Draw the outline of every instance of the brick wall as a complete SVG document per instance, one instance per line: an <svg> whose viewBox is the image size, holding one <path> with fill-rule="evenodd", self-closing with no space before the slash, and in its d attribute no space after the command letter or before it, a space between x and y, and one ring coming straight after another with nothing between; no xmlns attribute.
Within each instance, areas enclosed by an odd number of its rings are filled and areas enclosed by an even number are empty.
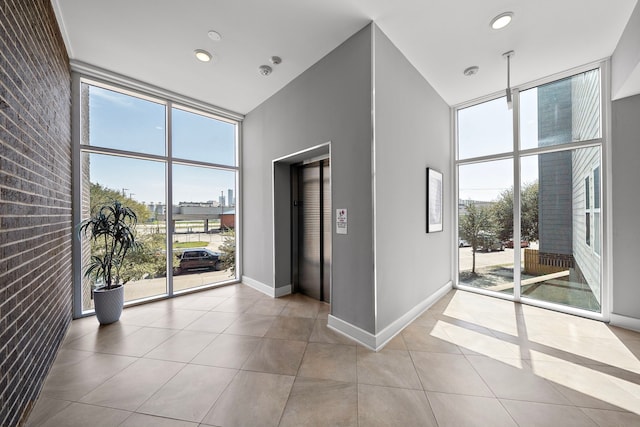
<svg viewBox="0 0 640 427"><path fill-rule="evenodd" d="M0 5L0 426L20 425L26 418L38 394L71 319L72 264L71 259L72 229L70 107L70 77L68 57L49 0L1 0Z"/></svg>

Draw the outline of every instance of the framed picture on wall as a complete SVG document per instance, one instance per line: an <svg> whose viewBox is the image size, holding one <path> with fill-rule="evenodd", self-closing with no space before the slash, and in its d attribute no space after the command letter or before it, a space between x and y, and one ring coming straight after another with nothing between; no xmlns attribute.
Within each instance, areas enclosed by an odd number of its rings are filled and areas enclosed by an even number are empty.
<svg viewBox="0 0 640 427"><path fill-rule="evenodd" d="M426 215L427 219L426 228L427 233L443 231L443 177L442 173L432 168L426 168L426 199L427 203L426 210Z"/></svg>

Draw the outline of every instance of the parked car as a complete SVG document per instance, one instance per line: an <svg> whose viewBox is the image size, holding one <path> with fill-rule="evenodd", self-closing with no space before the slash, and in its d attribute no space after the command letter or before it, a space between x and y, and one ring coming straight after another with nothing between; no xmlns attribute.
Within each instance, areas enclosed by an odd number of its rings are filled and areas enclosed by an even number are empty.
<svg viewBox="0 0 640 427"><path fill-rule="evenodd" d="M503 243L497 238L495 234L488 232L480 232L478 238L479 236L479 241L478 250L487 252L498 251L503 251L505 247Z"/></svg>
<svg viewBox="0 0 640 427"><path fill-rule="evenodd" d="M470 245L467 241L463 239L459 239L459 247L469 247Z"/></svg>
<svg viewBox="0 0 640 427"><path fill-rule="evenodd" d="M203 269L218 270L222 270L222 263L220 259L221 255L219 252L215 252L205 248L193 248L187 249L175 256L179 257L179 266L176 273L184 272L190 270L198 270Z"/></svg>
<svg viewBox="0 0 640 427"><path fill-rule="evenodd" d="M520 245L521 248L526 248L530 247L530 242L526 240L521 240ZM505 247L510 248L514 248L514 244L513 239L509 239L506 243L505 241Z"/></svg>

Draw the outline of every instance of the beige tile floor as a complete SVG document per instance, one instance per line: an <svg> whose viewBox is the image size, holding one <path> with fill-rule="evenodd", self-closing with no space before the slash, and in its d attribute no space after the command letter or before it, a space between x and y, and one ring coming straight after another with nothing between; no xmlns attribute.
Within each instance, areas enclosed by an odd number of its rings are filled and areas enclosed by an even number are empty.
<svg viewBox="0 0 640 427"><path fill-rule="evenodd" d="M99 328L94 317L73 321L27 425L34 426L162 426L564 426L640 426L640 334L589 320L460 291L451 291L376 354L325 327L329 306L297 294L273 300L243 285L234 285L124 310L121 322Z"/></svg>

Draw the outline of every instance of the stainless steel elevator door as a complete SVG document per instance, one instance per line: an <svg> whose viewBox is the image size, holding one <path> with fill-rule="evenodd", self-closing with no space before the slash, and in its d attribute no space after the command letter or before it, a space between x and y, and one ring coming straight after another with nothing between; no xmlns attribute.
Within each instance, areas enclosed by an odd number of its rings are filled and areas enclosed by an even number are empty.
<svg viewBox="0 0 640 427"><path fill-rule="evenodd" d="M322 245L323 254L322 283L322 299L326 302L330 302L330 290L331 266L332 220L331 195L330 176L330 168L329 161L325 160L322 164L322 193L323 197L322 202L322 220L323 226L322 234L323 238Z"/></svg>
<svg viewBox="0 0 640 427"><path fill-rule="evenodd" d="M298 245L298 278L297 291L316 299L330 302L331 234L330 175L329 161L322 161L302 166L299 170L299 199L302 203L299 208L298 229L299 240Z"/></svg>

